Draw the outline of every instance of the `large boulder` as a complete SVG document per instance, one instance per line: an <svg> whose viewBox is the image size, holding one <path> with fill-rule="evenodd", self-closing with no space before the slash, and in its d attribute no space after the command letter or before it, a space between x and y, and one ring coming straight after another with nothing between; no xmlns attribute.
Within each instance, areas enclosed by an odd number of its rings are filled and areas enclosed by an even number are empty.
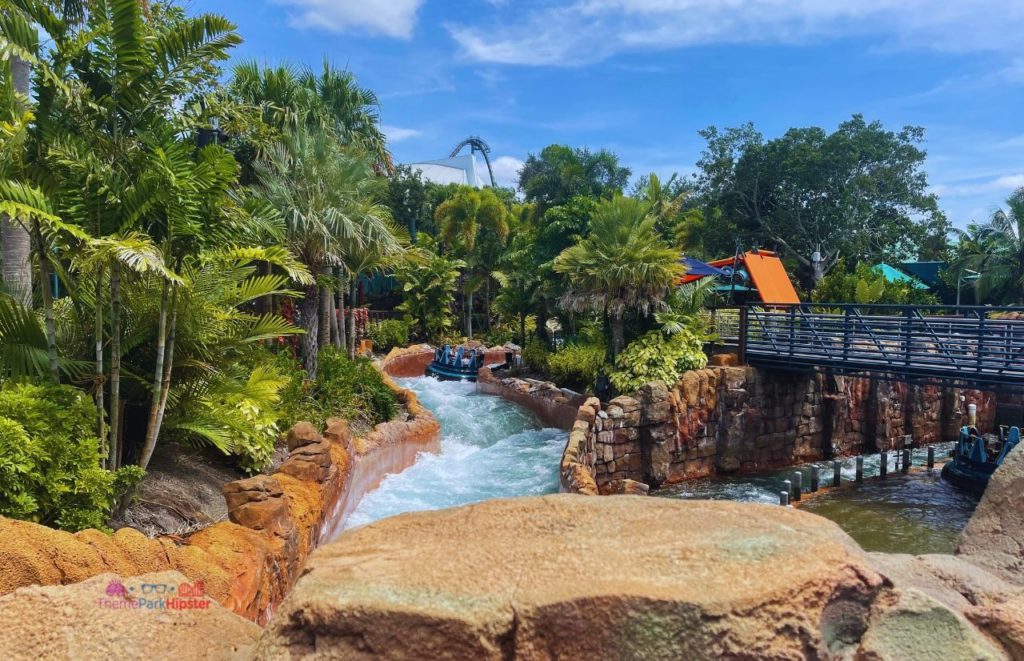
<svg viewBox="0 0 1024 661"><path fill-rule="evenodd" d="M1024 446L1019 445L1011 451L992 477L978 506L958 541L956 553L982 566L1007 580L1024 585Z"/></svg>
<svg viewBox="0 0 1024 661"><path fill-rule="evenodd" d="M180 573L169 571L125 579L113 574L103 574L69 586L37 586L22 588L0 598L0 657L6 660L69 659L250 659L261 631L256 624L230 612L208 597L194 594L202 590L195 583L191 594L174 603L173 596L188 579ZM165 601L158 607L158 597Z"/></svg>
<svg viewBox="0 0 1024 661"><path fill-rule="evenodd" d="M312 555L303 574L260 640L259 659L316 658L546 659L551 658L802 658L855 654L879 596L889 592L889 583L871 567L865 554L838 526L820 517L785 508L720 502L688 502L627 496L597 498L563 495L489 502L451 510L406 514L350 531Z"/></svg>

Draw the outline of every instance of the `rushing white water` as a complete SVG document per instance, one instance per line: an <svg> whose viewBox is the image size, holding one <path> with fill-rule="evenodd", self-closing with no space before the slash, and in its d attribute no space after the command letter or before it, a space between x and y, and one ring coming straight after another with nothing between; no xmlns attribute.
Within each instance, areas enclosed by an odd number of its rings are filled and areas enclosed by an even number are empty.
<svg viewBox="0 0 1024 661"><path fill-rule="evenodd" d="M345 525L352 527L404 512L452 507L489 499L552 493L558 491L558 465L566 440L566 432L557 429L543 428L529 411L495 396L477 393L473 383L442 382L425 377L398 380L399 384L413 391L441 423L441 454L421 453L414 465L400 473L387 476L378 489L365 495Z"/></svg>

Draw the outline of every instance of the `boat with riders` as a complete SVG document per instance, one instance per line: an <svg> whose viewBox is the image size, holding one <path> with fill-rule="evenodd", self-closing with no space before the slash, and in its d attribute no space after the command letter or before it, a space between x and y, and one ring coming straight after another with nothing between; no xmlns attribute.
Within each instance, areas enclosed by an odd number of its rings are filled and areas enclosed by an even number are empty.
<svg viewBox="0 0 1024 661"><path fill-rule="evenodd" d="M981 435L975 426L963 426L960 432L960 436L952 452L952 459L944 465L941 474L944 479L962 488L979 492L984 491L992 475L1013 448L1020 443L1021 435L1020 427L1001 426L998 436L991 434Z"/></svg>
<svg viewBox="0 0 1024 661"><path fill-rule="evenodd" d="M483 349L471 349L461 346L444 345L435 349L434 358L426 369L426 375L435 377L442 380L452 380L476 382L478 370L484 367L485 353Z"/></svg>

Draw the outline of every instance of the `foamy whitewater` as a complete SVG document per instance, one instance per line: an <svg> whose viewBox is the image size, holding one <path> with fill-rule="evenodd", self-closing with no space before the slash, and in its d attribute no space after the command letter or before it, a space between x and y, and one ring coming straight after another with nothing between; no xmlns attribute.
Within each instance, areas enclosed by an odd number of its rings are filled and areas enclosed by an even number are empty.
<svg viewBox="0 0 1024 661"><path fill-rule="evenodd" d="M421 453L414 465L400 473L387 476L378 489L366 495L349 518L345 527L355 527L404 512L452 507L490 499L553 493L558 491L558 467L567 436L563 430L542 427L528 410L495 396L477 393L475 383L441 382L432 377L397 379L402 386L415 392L423 405L431 411L441 424L441 454Z"/></svg>

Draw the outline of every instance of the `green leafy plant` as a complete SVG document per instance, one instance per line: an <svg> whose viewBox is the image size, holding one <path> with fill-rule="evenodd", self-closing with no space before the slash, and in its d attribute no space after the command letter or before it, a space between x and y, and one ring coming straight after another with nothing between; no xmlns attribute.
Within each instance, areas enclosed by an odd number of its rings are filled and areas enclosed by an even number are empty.
<svg viewBox="0 0 1024 661"><path fill-rule="evenodd" d="M282 428L286 428L301 420L308 421L316 427L322 428L328 418L338 416L369 427L392 418L398 410L398 399L385 383L381 375L369 360L362 358L351 359L342 352L333 348L326 348L321 352L318 375L314 382L303 378L304 372L297 370L297 365L293 365L293 379L283 392L283 415L280 422Z"/></svg>
<svg viewBox="0 0 1024 661"><path fill-rule="evenodd" d="M396 319L386 319L377 324L370 325L367 331L368 338L373 341L375 349L385 352L395 347L404 347L409 344L410 328L408 321Z"/></svg>
<svg viewBox="0 0 1024 661"><path fill-rule="evenodd" d="M858 263L852 271L847 268L844 260L840 259L832 270L822 280L812 293L812 297L815 302L830 303L855 303L859 305L882 304L912 304L925 305L934 304L938 301L934 295L925 290L916 288L908 281L891 282L878 270L864 262Z"/></svg>
<svg viewBox="0 0 1024 661"><path fill-rule="evenodd" d="M541 372L546 373L548 369L548 360L551 354L545 343L538 338L534 337L529 340L522 351L522 357L525 364L530 367Z"/></svg>
<svg viewBox="0 0 1024 661"><path fill-rule="evenodd" d="M691 330L684 328L669 337L658 331L652 331L631 343L615 360L615 369L610 375L611 382L620 393L636 392L643 384L656 380L661 380L669 384L674 384L683 372L693 369L701 369L707 365L707 357L704 352L701 338Z"/></svg>
<svg viewBox="0 0 1024 661"><path fill-rule="evenodd" d="M592 388L598 376L605 365L606 349L603 344L569 344L547 358L547 371L554 382L561 386L584 389Z"/></svg>
<svg viewBox="0 0 1024 661"><path fill-rule="evenodd" d="M83 392L67 386L45 386L24 383L6 385L0 392L0 486L0 514L73 531L89 528L105 529L107 519L120 496L140 482L145 473L135 466L109 471L100 468L101 452L100 440L95 436L96 407Z"/></svg>
<svg viewBox="0 0 1024 661"><path fill-rule="evenodd" d="M432 342L448 335L453 325L451 307L459 276L459 269L465 266L464 261L451 259L426 250L419 250L396 269L395 276L403 286L404 300L398 309L403 312L412 330L419 337Z"/></svg>

